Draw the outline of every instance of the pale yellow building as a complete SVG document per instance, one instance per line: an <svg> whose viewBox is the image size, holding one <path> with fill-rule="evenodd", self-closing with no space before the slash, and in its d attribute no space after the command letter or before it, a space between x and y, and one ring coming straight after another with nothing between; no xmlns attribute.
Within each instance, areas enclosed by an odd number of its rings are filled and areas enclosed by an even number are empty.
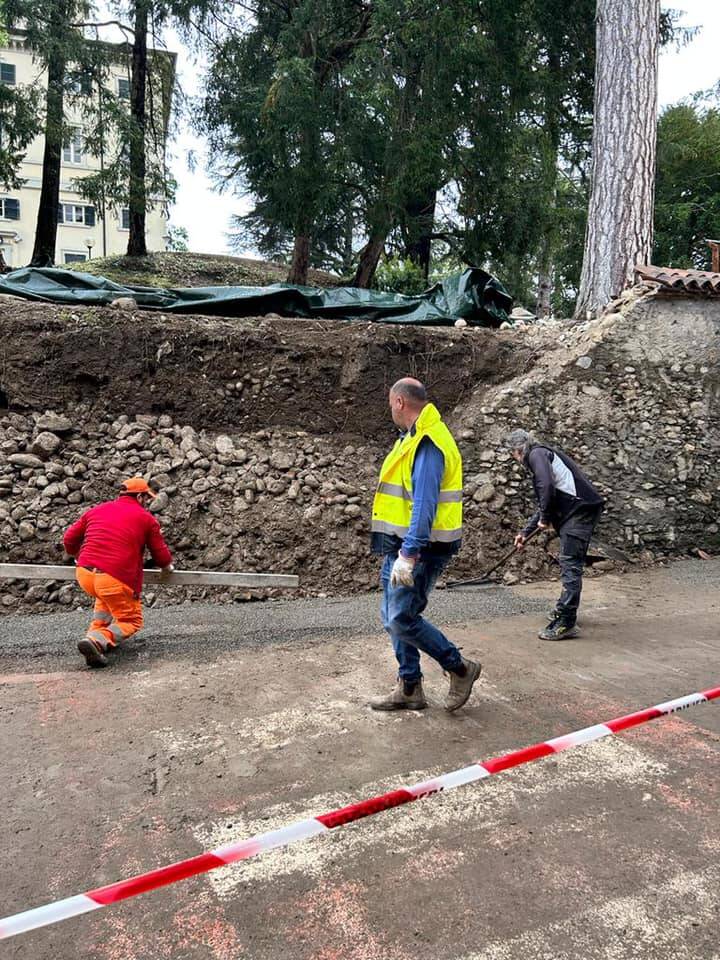
<svg viewBox="0 0 720 960"><path fill-rule="evenodd" d="M83 142L82 112L71 105L66 111L72 117L74 111L78 119L64 148L59 199L60 208L55 261L58 266L99 256L124 254L128 245L129 212L127 208L113 209L106 205L105 213L81 197L73 180L101 170L102 160L88 153ZM7 191L0 188L0 249L8 266L14 269L28 264L32 255L40 194L44 137L38 136L29 147L18 174L24 184L18 189ZM47 73L26 47L22 33L13 33L0 48L0 83L39 86L46 89ZM167 246L167 209L157 203L147 214L146 239L148 251L164 251ZM127 65L120 58L111 67L108 83L116 97L129 100L130 85ZM159 55L167 58L174 70L174 55L161 51ZM164 109L166 135L170 103ZM98 95L88 84L86 96ZM169 82L166 97L170 100L172 86Z"/></svg>

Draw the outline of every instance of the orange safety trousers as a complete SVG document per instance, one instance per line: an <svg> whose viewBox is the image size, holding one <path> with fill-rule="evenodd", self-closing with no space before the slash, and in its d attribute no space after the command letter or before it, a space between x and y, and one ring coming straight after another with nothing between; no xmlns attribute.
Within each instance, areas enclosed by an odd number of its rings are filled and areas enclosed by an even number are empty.
<svg viewBox="0 0 720 960"><path fill-rule="evenodd" d="M87 633L89 639L101 640L104 645L115 646L121 641L130 637L143 627L143 612L141 602L130 587L108 574L93 571L79 566L76 571L76 580L85 593L95 598L94 615Z"/></svg>

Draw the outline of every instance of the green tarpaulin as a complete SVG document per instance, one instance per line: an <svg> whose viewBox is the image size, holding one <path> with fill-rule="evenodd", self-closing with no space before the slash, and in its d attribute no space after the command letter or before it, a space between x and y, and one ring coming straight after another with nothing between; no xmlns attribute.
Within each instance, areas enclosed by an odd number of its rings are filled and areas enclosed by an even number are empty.
<svg viewBox="0 0 720 960"><path fill-rule="evenodd" d="M0 277L0 292L31 299L74 305L106 305L119 297L133 297L140 307L176 313L191 313L229 317L261 316L270 312L292 318L326 318L426 325L451 325L460 317L470 325L497 327L506 319L513 301L499 281L480 269L473 268L446 279L416 297L347 287L325 289L281 284L262 287L222 286L186 288L158 288L118 284L105 278L68 270L23 268Z"/></svg>

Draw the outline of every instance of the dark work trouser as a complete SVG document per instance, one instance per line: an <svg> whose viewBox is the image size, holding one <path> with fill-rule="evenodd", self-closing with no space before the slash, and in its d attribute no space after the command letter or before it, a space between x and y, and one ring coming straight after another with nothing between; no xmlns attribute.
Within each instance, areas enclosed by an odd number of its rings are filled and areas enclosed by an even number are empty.
<svg viewBox="0 0 720 960"><path fill-rule="evenodd" d="M559 560L561 572L562 592L557 607L560 621L570 628L575 625L581 596L583 569L591 538L600 516L600 511L593 508L576 512L559 528L560 548Z"/></svg>

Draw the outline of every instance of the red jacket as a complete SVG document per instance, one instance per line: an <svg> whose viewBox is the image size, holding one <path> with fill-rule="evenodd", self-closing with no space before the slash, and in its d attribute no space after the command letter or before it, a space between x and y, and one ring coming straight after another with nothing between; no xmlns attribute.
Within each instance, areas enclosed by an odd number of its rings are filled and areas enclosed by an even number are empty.
<svg viewBox="0 0 720 960"><path fill-rule="evenodd" d="M67 553L77 557L78 566L95 567L112 576L126 585L139 595L142 589L143 577L143 561L146 547L150 552L153 559L160 568L172 564L172 556L163 538L158 521L131 496L124 495L115 500L102 503L88 510L64 534L64 545Z"/></svg>

